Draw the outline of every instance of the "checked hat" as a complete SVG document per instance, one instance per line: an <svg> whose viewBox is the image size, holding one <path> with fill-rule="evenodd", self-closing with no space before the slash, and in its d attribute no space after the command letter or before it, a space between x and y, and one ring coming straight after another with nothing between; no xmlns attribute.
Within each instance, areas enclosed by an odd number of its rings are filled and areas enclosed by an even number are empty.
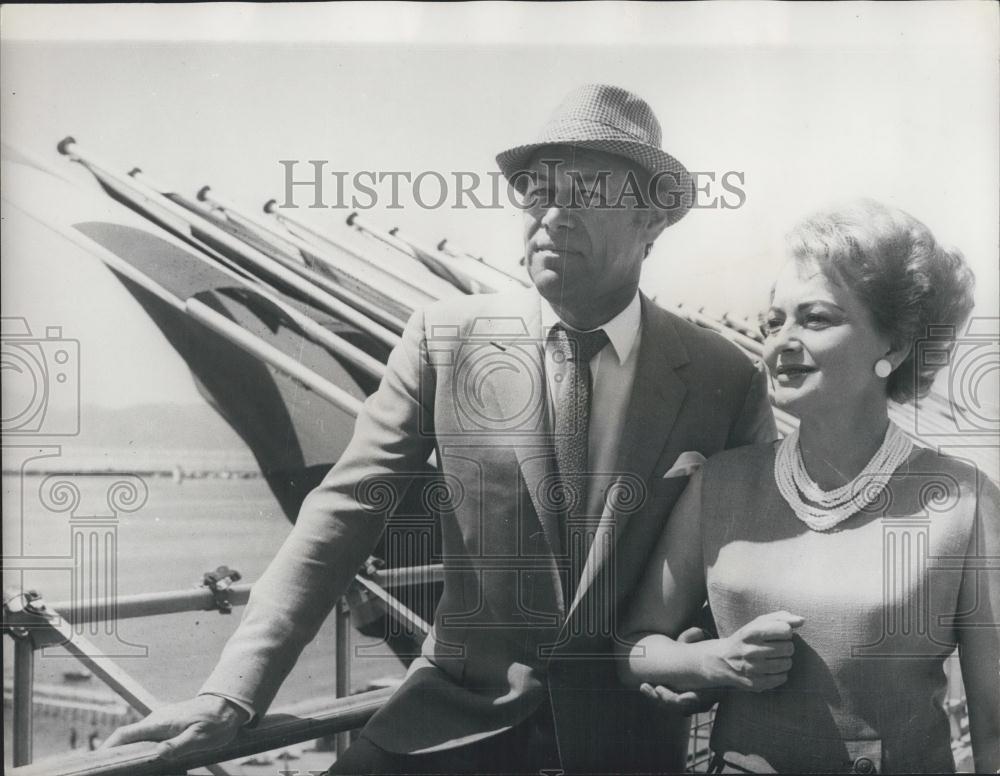
<svg viewBox="0 0 1000 776"><path fill-rule="evenodd" d="M588 84L571 92L549 118L536 141L508 149L497 155L496 160L504 175L523 191L527 183L522 175L515 179L516 172L527 170L535 151L546 146L565 145L597 150L627 158L654 175L663 173L657 180L659 202L668 205L668 225L675 223L687 213L693 202L693 185L689 172L676 158L662 150L661 127L652 109L646 101L623 88L601 84Z"/></svg>

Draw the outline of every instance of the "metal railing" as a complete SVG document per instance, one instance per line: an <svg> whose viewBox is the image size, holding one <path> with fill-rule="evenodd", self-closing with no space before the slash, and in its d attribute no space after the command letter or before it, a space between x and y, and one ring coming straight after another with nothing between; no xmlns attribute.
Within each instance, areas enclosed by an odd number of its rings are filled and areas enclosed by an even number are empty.
<svg viewBox="0 0 1000 776"><path fill-rule="evenodd" d="M52 776L57 773L61 776L153 776L168 772L174 774L205 765L207 756L215 763L251 755L333 734L341 734L363 726L392 694L392 688L361 693L331 701L325 709L307 717L278 714L269 714L252 730L241 732L233 742L208 752L201 752L167 762L157 755L157 743L141 742L103 750L71 754L12 769L9 776Z"/></svg>
<svg viewBox="0 0 1000 776"><path fill-rule="evenodd" d="M219 609L219 599L213 589L203 588L123 596L113 600L45 602L35 591L14 595L4 601L4 631L14 639L12 703L13 776L54 773L100 775L175 772L179 768L205 766L220 776L227 773L214 763L336 733L338 756L348 745L347 731L362 726L392 692L389 688L350 696L351 614L347 601L353 590L341 598L336 605L336 700L306 718L281 714L267 716L256 728L225 747L167 763L155 756L155 745L131 745L111 750L49 758L43 766L33 766L33 715L35 651L56 646L64 648L142 716L162 704L135 679L76 630L79 625L107 619L109 612L115 620ZM387 590L443 580L441 565L376 570L355 577L354 585L384 602L387 616L426 636L427 623L392 596ZM244 606L249 599L251 584L232 584L225 588L226 606Z"/></svg>

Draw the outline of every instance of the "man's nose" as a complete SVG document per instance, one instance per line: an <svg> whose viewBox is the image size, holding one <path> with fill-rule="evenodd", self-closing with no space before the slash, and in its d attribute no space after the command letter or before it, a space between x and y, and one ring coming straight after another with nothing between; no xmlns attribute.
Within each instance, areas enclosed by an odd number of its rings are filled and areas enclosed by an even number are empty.
<svg viewBox="0 0 1000 776"><path fill-rule="evenodd" d="M552 203L546 209L543 215L541 222L544 227L548 229L563 228L572 228L573 224L573 217L572 210L564 204L556 203Z"/></svg>

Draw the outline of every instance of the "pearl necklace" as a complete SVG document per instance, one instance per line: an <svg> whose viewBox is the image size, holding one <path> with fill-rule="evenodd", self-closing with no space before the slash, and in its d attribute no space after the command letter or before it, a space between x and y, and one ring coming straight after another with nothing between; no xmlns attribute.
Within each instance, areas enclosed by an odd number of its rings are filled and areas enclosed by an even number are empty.
<svg viewBox="0 0 1000 776"><path fill-rule="evenodd" d="M807 472L801 454L798 428L783 439L775 455L774 474L779 491L798 518L814 531L827 531L874 502L883 491L895 470L909 457L913 448L912 442L894 423L890 422L883 443L861 473L848 483L830 491L824 491L812 481Z"/></svg>

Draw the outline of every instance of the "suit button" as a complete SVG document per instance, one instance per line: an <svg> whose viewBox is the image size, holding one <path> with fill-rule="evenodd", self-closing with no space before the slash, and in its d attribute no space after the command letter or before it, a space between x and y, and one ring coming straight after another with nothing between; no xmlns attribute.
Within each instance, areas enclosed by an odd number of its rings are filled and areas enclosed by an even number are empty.
<svg viewBox="0 0 1000 776"><path fill-rule="evenodd" d="M858 757L853 764L852 773L857 774L873 774L877 773L875 765L872 760L866 757Z"/></svg>

